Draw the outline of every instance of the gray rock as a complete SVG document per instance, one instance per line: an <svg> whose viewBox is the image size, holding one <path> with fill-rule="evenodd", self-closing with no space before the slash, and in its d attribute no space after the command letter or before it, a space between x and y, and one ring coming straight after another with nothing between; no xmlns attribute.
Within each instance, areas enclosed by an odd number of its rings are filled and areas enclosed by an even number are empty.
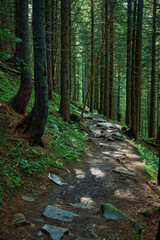
<svg viewBox="0 0 160 240"><path fill-rule="evenodd" d="M120 129L122 127L120 125L108 122L104 122L106 123L97 123L97 126L106 128L107 129L111 128L114 129L118 129L116 128Z"/></svg>
<svg viewBox="0 0 160 240"><path fill-rule="evenodd" d="M93 119L93 115L87 114L84 113L83 116L83 118Z"/></svg>
<svg viewBox="0 0 160 240"><path fill-rule="evenodd" d="M107 123L107 120L106 120L102 118L93 118L93 122L94 121L102 123Z"/></svg>
<svg viewBox="0 0 160 240"><path fill-rule="evenodd" d="M61 186L63 185L67 185L69 184L64 181L64 180L53 174L49 173L48 178L57 184Z"/></svg>
<svg viewBox="0 0 160 240"><path fill-rule="evenodd" d="M112 135L112 139L113 138L116 140L123 140L127 138L122 134L120 133L113 133Z"/></svg>
<svg viewBox="0 0 160 240"><path fill-rule="evenodd" d="M112 219L117 220L122 219L126 219L130 220L131 219L122 212L111 204L105 203L106 204L102 204L101 207L100 214L104 215L107 219Z"/></svg>
<svg viewBox="0 0 160 240"><path fill-rule="evenodd" d="M64 210L51 205L48 205L45 210L43 214L43 216L47 217L48 218L56 219L58 220L67 222L68 221L72 221L72 218L76 216L78 216L78 215L69 211Z"/></svg>
<svg viewBox="0 0 160 240"><path fill-rule="evenodd" d="M23 194L22 199L26 201L31 202L35 201L35 198L27 196L25 196Z"/></svg>
<svg viewBox="0 0 160 240"><path fill-rule="evenodd" d="M56 124L52 124L51 126L50 124L50 128L52 128L56 131L59 131L59 129L57 125Z"/></svg>
<svg viewBox="0 0 160 240"><path fill-rule="evenodd" d="M64 234L64 233L68 232L68 229L67 228L63 228L50 225L47 224L42 227L42 231L44 231L48 233L49 233L51 239L53 240L57 240L61 239L61 238Z"/></svg>
<svg viewBox="0 0 160 240"><path fill-rule="evenodd" d="M45 221L42 219L34 219L34 221L42 223Z"/></svg>
<svg viewBox="0 0 160 240"><path fill-rule="evenodd" d="M18 213L14 215L13 224L16 226L22 225L26 223L26 220L24 215L20 213Z"/></svg>
<svg viewBox="0 0 160 240"><path fill-rule="evenodd" d="M41 231L36 235L39 237L43 236L45 234Z"/></svg>
<svg viewBox="0 0 160 240"><path fill-rule="evenodd" d="M119 173L120 173L131 176L136 176L136 173L134 172L126 171L118 169L113 169L112 171Z"/></svg>
<svg viewBox="0 0 160 240"><path fill-rule="evenodd" d="M74 204L70 203L70 205L76 208L90 209L94 208L89 204L85 203L76 203Z"/></svg>

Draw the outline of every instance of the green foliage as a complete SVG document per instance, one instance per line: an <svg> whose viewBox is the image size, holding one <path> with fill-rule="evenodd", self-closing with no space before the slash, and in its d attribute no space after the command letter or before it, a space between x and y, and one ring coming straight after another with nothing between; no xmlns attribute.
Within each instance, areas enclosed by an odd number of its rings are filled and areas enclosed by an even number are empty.
<svg viewBox="0 0 160 240"><path fill-rule="evenodd" d="M140 234L137 230L133 230L132 232L134 235L135 240L141 240L143 236L143 235L146 231L148 229L142 229L142 231ZM147 240L147 238L145 239Z"/></svg>
<svg viewBox="0 0 160 240"><path fill-rule="evenodd" d="M0 97L0 101L9 101L17 92L17 87L18 83L17 79L14 78L14 79L7 73L5 73L1 71L0 72L0 93L1 91Z"/></svg>
<svg viewBox="0 0 160 240"><path fill-rule="evenodd" d="M41 150L37 151L29 148L28 144L23 144L21 141L17 140L13 140L17 142L14 145L14 147L8 149L5 159L1 157L0 160L1 169L0 190L3 190L4 186L12 190L19 187L24 184L23 177L22 179L22 175L24 172L27 176L31 176L37 172L44 172L46 169L46 165L50 163L51 161L44 152L40 151Z"/></svg>
<svg viewBox="0 0 160 240"><path fill-rule="evenodd" d="M64 158L69 161L74 160L78 160L78 159L81 155L81 154L85 152L84 141L85 137L84 133L79 130L79 128L78 124L64 122L60 117L56 117L52 115L49 115L47 131L51 136L51 138L50 145L53 147L54 151ZM53 129L52 131L52 127L53 125Z"/></svg>
<svg viewBox="0 0 160 240"><path fill-rule="evenodd" d="M144 144L137 144L137 148L140 155L144 161L144 164L146 172L150 175L152 179L156 180L157 176L158 168L159 159L158 156L158 152L153 151L149 150L148 149Z"/></svg>
<svg viewBox="0 0 160 240"><path fill-rule="evenodd" d="M14 36L10 31L11 30L6 29L2 30L1 28L0 31L0 38L4 40L5 38L9 38L13 39L17 42L19 43L23 41L19 38Z"/></svg>
<svg viewBox="0 0 160 240"><path fill-rule="evenodd" d="M46 133L44 137L46 140L46 144L45 151L42 149L29 147L28 143L25 143L17 139L12 134L11 130L7 128L7 132L4 126L0 124L0 153L3 147L3 153L0 157L1 174L0 175L0 196L4 192L10 194L14 190L22 186L28 177L34 176L37 172L42 173L49 169L57 167L64 167L65 161L71 161L73 160L80 161L79 159L81 155L85 150L84 139L85 141L85 135L79 128L79 124L72 122L68 123L63 121L60 116L55 112L59 110L60 102L60 98L58 94L54 94L53 100L49 102L49 112L48 121L46 129ZM11 99L17 92L20 79L18 79L8 73L0 71L0 93L0 101L7 101ZM28 113L32 109L34 102L34 92L33 90L27 109ZM13 121L23 117L16 115L11 117ZM51 127L53 124L57 126L56 128ZM73 110L77 110L75 106ZM9 119L9 116L6 117Z"/></svg>

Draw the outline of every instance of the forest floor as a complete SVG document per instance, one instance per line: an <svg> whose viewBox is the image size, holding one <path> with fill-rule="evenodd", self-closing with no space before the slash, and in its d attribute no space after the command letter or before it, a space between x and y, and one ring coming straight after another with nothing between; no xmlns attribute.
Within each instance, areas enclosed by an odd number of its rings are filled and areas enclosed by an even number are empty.
<svg viewBox="0 0 160 240"><path fill-rule="evenodd" d="M159 191L144 170L142 161L138 154L136 149L129 139L111 141L114 139L107 140L109 138L95 137L93 133L89 138L91 143L88 143L89 149L86 155L81 160L83 161L76 163L73 162L68 164L67 169L57 169L50 171L64 180L68 185L59 186L50 180L47 176L35 183L35 189L41 189L33 202L24 201L20 195L24 195L24 191L18 196L7 197L3 207L3 211L1 215L1 220L3 217L3 225L0 229L0 239L3 240L37 239L41 240L54 239L49 237L46 233L39 237L37 235L45 224L56 226L68 229L61 239L67 240L80 239L118 240L147 239L151 240L155 239L158 226L159 212L157 209L160 205L160 198ZM100 212L102 203L109 203L120 210L135 221L142 226L142 233L140 236L132 221L122 219L118 220L106 219ZM72 221L62 221L55 219L48 218L43 216L43 212L48 205L52 205L65 210L70 211L78 215L73 217ZM22 226L16 227L12 224L13 218L15 213L22 213L28 222ZM103 130L103 127L97 126L93 120L87 120L96 134L100 134ZM113 169L119 169L136 173L136 176L129 175L124 173L114 172ZM58 233L55 239L58 240ZM73 206L72 204L78 204Z"/></svg>

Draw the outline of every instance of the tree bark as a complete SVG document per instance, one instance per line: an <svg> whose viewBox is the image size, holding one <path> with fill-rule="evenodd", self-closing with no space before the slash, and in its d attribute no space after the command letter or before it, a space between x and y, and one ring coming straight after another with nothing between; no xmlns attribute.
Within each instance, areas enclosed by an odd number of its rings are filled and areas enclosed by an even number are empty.
<svg viewBox="0 0 160 240"><path fill-rule="evenodd" d="M128 0L128 12L127 29L127 73L126 80L127 80L126 84L127 88L126 97L126 125L131 126L131 23L132 7L132 0Z"/></svg>
<svg viewBox="0 0 160 240"><path fill-rule="evenodd" d="M69 72L69 1L67 0L61 0L61 97L60 110L59 110L65 121L69 121L70 111L70 95Z"/></svg>
<svg viewBox="0 0 160 240"><path fill-rule="evenodd" d="M104 92L104 117L105 115L108 119L109 117L109 70L108 63L109 65L108 56L108 34L107 32L105 43L105 75ZM105 24L107 27L108 21L108 0L105 0Z"/></svg>
<svg viewBox="0 0 160 240"><path fill-rule="evenodd" d="M135 133L136 129L136 111L135 107L136 103L135 102L135 55L136 39L136 16L137 4L137 0L135 0L134 3L133 19L133 23L132 40L132 59L131 63L132 61L131 68L131 127L133 132Z"/></svg>
<svg viewBox="0 0 160 240"><path fill-rule="evenodd" d="M155 86L156 78L155 80L156 71L155 67L156 49L156 3L157 5L156 0L154 0L153 7L153 25L152 42L152 64L151 81L151 93L150 110L150 121L149 128L149 136L150 138L154 138L155 136L155 99L156 101L155 92Z"/></svg>
<svg viewBox="0 0 160 240"><path fill-rule="evenodd" d="M102 114L104 109L104 52L103 54L104 47L101 54L100 65L100 106L99 113ZM101 9L102 13L102 38L103 40L104 30L104 12L103 7L104 9L104 4L102 4L102 11Z"/></svg>
<svg viewBox="0 0 160 240"><path fill-rule="evenodd" d="M137 19L137 24L136 41L136 45L135 62L135 100L136 106L135 104L136 114L136 123L135 136L136 140L138 139L139 121L139 108L140 92L140 88L141 70L141 59L142 41L142 29L143 11L143 0L138 0L138 4Z"/></svg>
<svg viewBox="0 0 160 240"><path fill-rule="evenodd" d="M114 112L113 103L113 78L114 78L113 74L114 70L113 72L114 64L113 62L114 58L114 48L113 31L113 12L111 12L111 16L110 33L110 42L109 40L110 46L110 58L109 75L109 118L112 119L113 119L113 110ZM112 3L110 3L110 9L112 9Z"/></svg>
<svg viewBox="0 0 160 240"><path fill-rule="evenodd" d="M47 55L47 69L48 87L48 96L49 100L51 100L53 95L53 89L52 72L52 61L53 63L52 56L52 48L51 50L52 44L52 31L51 33L52 28L52 24L55 24L53 23L52 22L52 11L51 13L52 7L52 0L46 0L45 3L46 15L45 13L46 33L46 37Z"/></svg>
<svg viewBox="0 0 160 240"><path fill-rule="evenodd" d="M94 60L94 4L93 0L91 0L91 22L92 20L91 29L91 76L93 72ZM94 81L92 81L91 88L90 109L90 110L93 114L94 102Z"/></svg>
<svg viewBox="0 0 160 240"><path fill-rule="evenodd" d="M30 66L30 53L29 34L28 15L28 0L22 0L20 1L19 2L19 9L22 9L19 13L19 19L20 17L19 26L19 37L22 41L20 45L19 53L21 60L21 65L20 63L21 69L21 78L20 87L18 93L10 100L8 104L17 112L24 115L26 114L26 108L30 98L32 90L32 76Z"/></svg>

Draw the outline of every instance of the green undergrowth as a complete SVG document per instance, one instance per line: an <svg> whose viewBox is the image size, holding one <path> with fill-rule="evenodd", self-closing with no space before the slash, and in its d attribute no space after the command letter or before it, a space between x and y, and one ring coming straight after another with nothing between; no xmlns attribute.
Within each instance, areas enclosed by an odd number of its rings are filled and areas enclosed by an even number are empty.
<svg viewBox="0 0 160 240"><path fill-rule="evenodd" d="M152 179L156 180L157 178L158 167L159 161L158 153L157 151L148 149L148 148L145 143L144 145L142 142L142 144L138 144L136 145L139 153L142 159L143 159L145 171L149 174Z"/></svg>
<svg viewBox="0 0 160 240"><path fill-rule="evenodd" d="M24 117L13 112L11 115L7 108L3 109L2 102L8 101L17 93L20 77L16 75L11 75L8 73L4 73L0 71L0 121L0 206L1 204L1 200L5 194L11 194L17 189L24 185L23 184L27 185L28 181L32 181L37 175L40 175L47 171L48 172L55 168L65 167L66 163L72 161L80 161L80 158L86 150L85 141L85 129L81 123L76 123L71 121L68 123L63 120L58 113L60 102L60 96L55 93L52 101L49 101L49 111L48 120L45 133L43 137L43 140L45 144L45 148L43 149L38 146L30 147L25 137L21 132L21 130L14 132L11 128L7 127L13 122L23 118ZM27 108L28 113L32 108L34 103L34 94L33 92ZM71 105L71 111L78 110L77 106Z"/></svg>

